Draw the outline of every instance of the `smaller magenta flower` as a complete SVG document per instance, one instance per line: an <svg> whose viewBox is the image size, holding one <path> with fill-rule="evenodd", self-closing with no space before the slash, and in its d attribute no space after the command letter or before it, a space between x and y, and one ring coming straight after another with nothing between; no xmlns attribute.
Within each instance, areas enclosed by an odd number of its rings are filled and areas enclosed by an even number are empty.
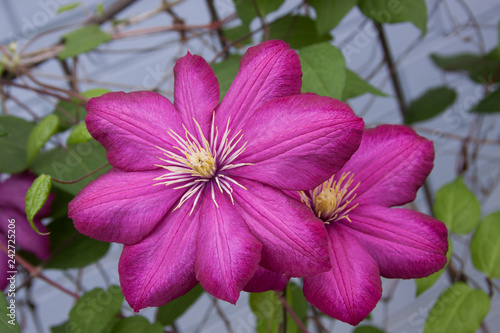
<svg viewBox="0 0 500 333"><path fill-rule="evenodd" d="M35 255L40 259L45 260L49 258L50 251L49 242L49 237L40 235L35 232L28 221L25 212L25 198L26 194L36 177L28 173L23 173L10 176L9 178L0 184L0 233L1 241L6 247L10 244L22 249ZM7 254L1 251L0 274L0 289L4 290L9 281L6 279L10 276L6 271L16 271L10 267ZM40 232L47 232L47 230L41 222L41 218L50 215L50 205L53 199L52 193L43 208L38 212L33 221ZM15 228L9 229L9 223L14 219ZM9 239L15 239L15 245L12 241L8 243L9 235L15 235Z"/></svg>
<svg viewBox="0 0 500 333"><path fill-rule="evenodd" d="M389 278L422 278L442 269L446 263L447 241L447 229L442 222L416 211L390 207L403 205L414 200L418 189L422 186L433 166L434 150L432 142L418 135L406 126L386 125L365 131L359 149L344 166L327 181L312 190L299 192L301 199L325 225L329 239L329 254L333 268L327 272L305 277L303 288L306 299L325 314L352 325L357 325L374 309L382 294L380 275ZM282 289L287 280L268 272L262 272L252 279L245 289L249 291L258 291L259 284Z"/></svg>
<svg viewBox="0 0 500 333"><path fill-rule="evenodd" d="M78 231L99 240L124 244L119 266L120 282L125 298L135 311L150 306L160 306L184 294L199 283L209 294L235 304L241 291L255 274L302 276L327 271L331 268L328 252L326 230L310 209L298 200L285 195L282 190L306 190L320 184L343 165L357 149L361 140L364 124L347 105L327 97L301 93L301 68L297 53L281 41L267 41L249 49L242 58L238 74L221 103L218 81L213 71L203 58L189 53L178 60L174 68L174 103L154 92L110 93L91 99L87 105L86 123L90 133L106 148L108 160L114 168L85 187L69 205L69 215Z"/></svg>

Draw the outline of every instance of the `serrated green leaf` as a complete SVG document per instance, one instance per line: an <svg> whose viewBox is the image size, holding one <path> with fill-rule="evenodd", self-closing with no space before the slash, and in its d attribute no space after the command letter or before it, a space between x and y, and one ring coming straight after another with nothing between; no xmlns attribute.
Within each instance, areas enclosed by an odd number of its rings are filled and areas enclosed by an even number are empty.
<svg viewBox="0 0 500 333"><path fill-rule="evenodd" d="M165 326L170 325L186 311L190 306L196 302L203 292L203 288L199 284L192 289L184 295L158 308L156 315L156 320L160 322Z"/></svg>
<svg viewBox="0 0 500 333"><path fill-rule="evenodd" d="M327 33L340 23L340 22L346 15L358 2L358 0L308 0L307 2L315 9L316 15L316 26L317 30L320 35Z"/></svg>
<svg viewBox="0 0 500 333"><path fill-rule="evenodd" d="M352 333L384 333L384 331L374 326L357 326Z"/></svg>
<svg viewBox="0 0 500 333"><path fill-rule="evenodd" d="M500 89L497 89L488 95L484 98L475 106L471 109L471 112L478 113L495 113L500 112Z"/></svg>
<svg viewBox="0 0 500 333"><path fill-rule="evenodd" d="M37 177L31 186L28 190L26 194L25 201L25 207L27 218L31 225L32 229L41 235L47 235L50 233L41 233L34 224L33 219L36 214L44 205L50 193L52 183L52 179L49 175L42 174Z"/></svg>
<svg viewBox="0 0 500 333"><path fill-rule="evenodd" d="M424 333L474 333L479 328L481 323L488 313L490 306L490 300L486 294L481 290L473 290L465 283L459 281L443 292L429 313L424 329Z"/></svg>
<svg viewBox="0 0 500 333"><path fill-rule="evenodd" d="M322 96L327 96L341 100L346 80L346 70L344 58L340 50L328 43L322 43L307 47L301 50L299 54L303 75L303 79L302 92L312 92Z"/></svg>
<svg viewBox="0 0 500 333"><path fill-rule="evenodd" d="M315 26L315 22L309 17L294 15L288 15L278 20L270 25L269 38L282 40L290 44L290 48L299 49L314 44L328 41L332 39L328 33L322 34L318 34Z"/></svg>
<svg viewBox="0 0 500 333"><path fill-rule="evenodd" d="M467 188L467 187L460 176L456 180L445 185L437 191L433 209L436 218L444 222L448 228L450 232L460 234L469 234L477 225L481 216L481 207L479 202L475 195Z"/></svg>
<svg viewBox="0 0 500 333"><path fill-rule="evenodd" d="M359 0L358 5L364 15L380 23L390 23L411 22L424 34L426 33L427 25L427 9L425 0L400 0L396 1L392 0Z"/></svg>
<svg viewBox="0 0 500 333"><path fill-rule="evenodd" d="M115 317L120 311L121 305L123 301L123 296L121 290L118 286L112 285L106 290L100 288L96 288L82 295L70 311L69 316L69 324L66 328L71 332L88 333L95 333L100 332L108 326L113 321Z"/></svg>
<svg viewBox="0 0 500 333"><path fill-rule="evenodd" d="M33 160L40 150L50 138L58 129L59 121L58 116L51 114L45 118L33 128L28 138L27 147L27 159L28 165L32 163Z"/></svg>
<svg viewBox="0 0 500 333"><path fill-rule="evenodd" d="M493 79L496 70L500 63L499 59L496 58L490 54L485 56L481 56L474 54L464 53L448 56L440 56L435 54L431 54L431 58L435 65L446 71L459 72L466 72L473 81L483 84L489 82ZM497 75L495 82L500 82L500 75Z"/></svg>
<svg viewBox="0 0 500 333"><path fill-rule="evenodd" d="M481 222L473 237L471 244L471 255L474 266L491 278L500 278L500 243L497 238L500 234L500 212L495 212L485 217Z"/></svg>
<svg viewBox="0 0 500 333"><path fill-rule="evenodd" d="M253 19L257 17L257 13L254 6L253 1L239 0L234 0L238 16L245 25L250 24ZM264 17L268 14L278 9L282 4L285 0L255 0L256 4L260 14Z"/></svg>
<svg viewBox="0 0 500 333"><path fill-rule="evenodd" d="M27 168L26 148L29 135L35 125L20 118L9 116L0 116L0 130L3 134L0 138L0 173L9 173L13 174L21 172Z"/></svg>
<svg viewBox="0 0 500 333"><path fill-rule="evenodd" d="M110 332L113 333L163 333L163 329L161 324L157 322L151 324L146 318L138 316L132 316L134 317L129 317L121 319L114 325Z"/></svg>
<svg viewBox="0 0 500 333"><path fill-rule="evenodd" d="M60 13L64 12L69 11L76 8L82 4L79 2L75 2L70 4L64 5L58 8L56 12L59 13Z"/></svg>
<svg viewBox="0 0 500 333"><path fill-rule="evenodd" d="M70 134L67 139L67 145L82 143L89 141L93 138L92 137L88 131L85 123L83 122L75 126L72 130Z"/></svg>
<svg viewBox="0 0 500 333"><path fill-rule="evenodd" d="M219 82L220 92L221 96L220 97L221 101L229 89L236 76L237 75L241 59L241 56L237 55L231 55L223 61L212 65L212 69L213 69Z"/></svg>
<svg viewBox="0 0 500 333"><path fill-rule="evenodd" d="M74 228L73 223L68 217L63 217L50 223L47 227L50 233L50 241L51 257L44 267L48 268L61 269L80 268L92 264L104 256L110 247L109 243L96 240L81 234Z"/></svg>
<svg viewBox="0 0 500 333"><path fill-rule="evenodd" d="M111 35L107 33L103 32L97 24L85 26L69 33L63 36L63 38L65 41L65 47L58 55L59 58L63 60L67 58L76 56L82 53L84 53L92 50L104 43L111 40Z"/></svg>
<svg viewBox="0 0 500 333"><path fill-rule="evenodd" d="M411 124L433 118L441 113L454 103L457 95L453 89L446 87L436 87L428 90L423 94L414 100L410 102L409 108L404 120L405 124Z"/></svg>
<svg viewBox="0 0 500 333"><path fill-rule="evenodd" d="M453 251L453 244L449 238L448 240L448 249L446 257L447 257L447 264L439 271L430 275L430 276L423 278L415 279L416 287L416 296L418 296L433 286L437 281L441 275L442 275L451 259L451 258Z"/></svg>
<svg viewBox="0 0 500 333"><path fill-rule="evenodd" d="M107 163L105 148L93 139L91 141L68 146L66 150L59 147L41 153L35 158L32 168L35 173L40 174L44 173L50 175L55 179L65 181L73 181L90 173ZM68 193L75 195L87 184L111 168L107 167L75 183L67 184L55 183L54 186Z"/></svg>
<svg viewBox="0 0 500 333"><path fill-rule="evenodd" d="M15 298L10 298L8 303L7 299L2 295L0 298L0 307L3 311L0 317L0 332L5 333L21 333L19 326L15 317L15 308L13 313L11 312L9 307L14 307L19 306L15 302ZM15 303L9 303L9 302L13 302Z"/></svg>
<svg viewBox="0 0 500 333"><path fill-rule="evenodd" d="M376 95L386 97L388 95L373 86L368 82L364 80L360 77L354 72L346 68L346 75L345 86L342 95L342 100L346 100L352 98L362 95L366 93L370 93Z"/></svg>

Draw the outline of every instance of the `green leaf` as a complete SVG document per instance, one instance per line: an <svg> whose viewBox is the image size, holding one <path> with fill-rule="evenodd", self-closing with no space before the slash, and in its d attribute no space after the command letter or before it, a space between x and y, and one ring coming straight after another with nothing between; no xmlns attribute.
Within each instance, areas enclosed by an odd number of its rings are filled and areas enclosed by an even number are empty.
<svg viewBox="0 0 500 333"><path fill-rule="evenodd" d="M3 134L0 138L0 173L10 173L12 174L21 172L27 168L26 145L27 147L28 137L34 126L34 123L28 122L20 118L9 116L0 116L0 130Z"/></svg>
<svg viewBox="0 0 500 333"><path fill-rule="evenodd" d="M67 58L76 56L82 53L90 51L94 49L103 43L111 40L111 35L107 33L103 32L97 24L88 25L73 31L63 36L63 38L65 41L65 47L58 55L59 58L63 60Z"/></svg>
<svg viewBox="0 0 500 333"><path fill-rule="evenodd" d="M340 22L345 16L358 2L358 0L308 0L307 2L315 9L316 15L316 26L317 30L320 35L327 33L340 23Z"/></svg>
<svg viewBox="0 0 500 333"><path fill-rule="evenodd" d="M500 278L500 242L498 242L498 237L500 234L500 211L486 216L481 222L473 237L471 244L471 255L474 266L491 278Z"/></svg>
<svg viewBox="0 0 500 333"><path fill-rule="evenodd" d="M64 5L58 8L56 12L59 13L60 13L64 12L69 11L76 8L82 4L79 2L75 2L70 4Z"/></svg>
<svg viewBox="0 0 500 333"><path fill-rule="evenodd" d="M62 269L79 268L87 266L95 262L104 256L108 251L110 244L105 242L99 241L86 236L80 233L74 228L73 223L68 217L62 217L52 222L47 226L50 233L50 242L51 256L45 267L47 268Z"/></svg>
<svg viewBox="0 0 500 333"><path fill-rule="evenodd" d="M437 191L433 209L436 218L444 222L448 228L450 232L460 234L469 234L477 225L481 216L481 209L479 201L473 193L466 186L461 177L458 177L456 180L445 185Z"/></svg>
<svg viewBox="0 0 500 333"><path fill-rule="evenodd" d="M40 174L44 173L49 175L58 180L67 181L73 181L87 175L103 165L107 163L106 152L104 148L96 141L93 139L86 142L73 145L70 145L65 149L58 147L41 153L35 158L32 168L35 173ZM54 186L59 188L64 191L75 195L87 184L92 180L96 179L100 175L109 170L109 166L75 183L69 184L63 184L55 182Z"/></svg>
<svg viewBox="0 0 500 333"><path fill-rule="evenodd" d="M111 333L163 333L163 329L161 324L157 322L152 325L146 318L139 316L128 317L128 318L121 319L112 327Z"/></svg>
<svg viewBox="0 0 500 333"><path fill-rule="evenodd" d="M15 303L15 298L10 298L8 303L6 298L2 295L0 298L0 307L3 311L0 317L0 331L3 333L21 333L19 326L15 317L15 308L13 314L11 310L12 307L17 308L19 305Z"/></svg>
<svg viewBox="0 0 500 333"><path fill-rule="evenodd" d="M4 69L3 61L2 63L0 60L0 78L2 76Z"/></svg>
<svg viewBox="0 0 500 333"><path fill-rule="evenodd" d="M291 48L298 49L314 44L328 41L332 39L328 33L322 34L318 34L315 26L315 22L309 17L293 15L288 15L278 20L270 25L269 36L270 39L278 39L289 43Z"/></svg>
<svg viewBox="0 0 500 333"><path fill-rule="evenodd" d="M446 87L439 87L430 89L410 103L408 111L405 116L405 124L411 124L433 118L441 113L454 103L457 95L453 89Z"/></svg>
<svg viewBox="0 0 500 333"><path fill-rule="evenodd" d="M495 113L500 112L500 89L497 89L488 95L484 98L475 106L471 109L471 112L478 113Z"/></svg>
<svg viewBox="0 0 500 333"><path fill-rule="evenodd" d="M88 99L96 97L99 97L106 93L111 92L109 89L101 88L93 88L81 93L82 96L88 98Z"/></svg>
<svg viewBox="0 0 500 333"><path fill-rule="evenodd" d="M237 55L230 55L228 58L221 62L213 64L212 68L219 82L220 91L221 97L221 101L229 89L237 74L241 60L241 56Z"/></svg>
<svg viewBox="0 0 500 333"><path fill-rule="evenodd" d="M425 0L400 0L396 1L392 0L359 0L358 5L364 15L380 23L388 23L411 22L425 35L427 27L427 9Z"/></svg>
<svg viewBox="0 0 500 333"><path fill-rule="evenodd" d="M96 7L96 12L100 17L104 12L104 7L102 3L98 3Z"/></svg>
<svg viewBox="0 0 500 333"><path fill-rule="evenodd" d="M253 1L241 0L234 0L238 16L245 25L251 24L251 22L257 15ZM264 17L268 14L278 9L285 0L256 0L256 4L260 14Z"/></svg>
<svg viewBox="0 0 500 333"><path fill-rule="evenodd" d="M77 102L59 101L57 104L53 113L55 115L59 118L59 126L60 130L65 130L69 128L78 121L83 121L86 115L86 110L81 105L79 101Z"/></svg>
<svg viewBox="0 0 500 333"><path fill-rule="evenodd" d="M266 291L268 292L256 293L251 293L249 298L250 308L255 315L257 320L256 329L257 333L271 333L278 332L278 329L283 318L282 306L274 291Z"/></svg>
<svg viewBox="0 0 500 333"><path fill-rule="evenodd" d="M346 68L346 75L345 86L342 95L342 100L346 100L352 98L362 95L366 93L369 93L380 96L389 96L373 86L368 82L364 80L360 77L354 72Z"/></svg>
<svg viewBox="0 0 500 333"><path fill-rule="evenodd" d="M100 288L96 288L86 293L79 298L69 313L69 323L66 327L68 332L91 333L98 333L107 327L107 325L113 321L115 317L120 311L121 305L123 301L123 294L118 286L112 285L106 290Z"/></svg>
<svg viewBox="0 0 500 333"><path fill-rule="evenodd" d="M443 292L429 313L424 329L424 333L474 333L479 328L481 323L488 313L490 306L490 300L486 294L481 290L473 290L465 283L459 281Z"/></svg>
<svg viewBox="0 0 500 333"><path fill-rule="evenodd" d="M37 177L31 186L28 190L26 194L25 201L25 207L27 218L31 225L32 229L41 235L47 235L50 233L41 233L34 224L33 219L36 214L42 208L46 201L50 193L52 181L51 177L42 173L41 175Z"/></svg>
<svg viewBox="0 0 500 333"><path fill-rule="evenodd" d="M243 37L248 35L250 37L248 37L243 40L239 41L239 43L244 44L250 44L252 43L252 39L250 36L250 30L248 25L240 25L235 27L227 29L226 28L223 32L225 37L230 40L233 41L237 40Z"/></svg>
<svg viewBox="0 0 500 333"><path fill-rule="evenodd" d="M327 96L341 100L346 80L346 70L344 58L340 50L328 43L321 43L302 49L299 54L303 75L303 79L302 92L312 92L322 96Z"/></svg>
<svg viewBox="0 0 500 333"><path fill-rule="evenodd" d="M434 54L430 56L436 66L446 71L459 72L464 72L468 74L471 80L482 84L490 82L493 78L495 72L500 63L499 59L497 59L490 54L485 56L480 56L475 54L463 53L450 56L441 56ZM496 75L495 82L500 82L500 75Z"/></svg>
<svg viewBox="0 0 500 333"><path fill-rule="evenodd" d="M260 333L277 333L282 325L283 319L283 306L281 302L274 291L266 291L268 292L256 293L251 293L249 302L251 309L257 318L257 332ZM304 296L301 288L291 281L287 286L286 291L286 298L287 302L292 308L298 317L306 325L307 323L307 318L308 304ZM287 333L299 333L300 330L296 323L289 314L287 317Z"/></svg>
<svg viewBox="0 0 500 333"><path fill-rule="evenodd" d="M354 333L384 333L384 331L374 326L357 326L353 332Z"/></svg>
<svg viewBox="0 0 500 333"><path fill-rule="evenodd" d="M186 311L190 306L196 302L203 292L202 288L199 284L184 295L158 308L156 315L156 320L160 322L165 326L170 325Z"/></svg>
<svg viewBox="0 0 500 333"><path fill-rule="evenodd" d="M415 279L416 287L416 296L418 296L430 288L434 285L445 270L448 263L450 262L453 251L453 244L450 239L448 239L448 243L447 260L447 264L439 271L430 275L430 276L423 278Z"/></svg>
<svg viewBox="0 0 500 333"><path fill-rule="evenodd" d="M75 126L72 130L70 134L67 139L67 145L82 143L89 141L93 138L92 137L88 131L85 123L83 122Z"/></svg>
<svg viewBox="0 0 500 333"><path fill-rule="evenodd" d="M39 123L34 127L30 134L28 138L27 147L27 160L28 164L31 164L33 160L40 150L50 138L57 130L59 122L58 117L52 114L46 117Z"/></svg>

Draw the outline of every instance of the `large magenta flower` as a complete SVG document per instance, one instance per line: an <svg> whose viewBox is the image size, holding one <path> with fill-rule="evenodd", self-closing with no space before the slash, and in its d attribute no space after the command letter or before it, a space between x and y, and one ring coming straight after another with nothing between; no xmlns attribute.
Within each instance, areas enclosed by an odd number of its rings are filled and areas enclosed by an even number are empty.
<svg viewBox="0 0 500 333"><path fill-rule="evenodd" d="M297 54L281 41L269 41L249 49L242 59L238 75L220 106L218 82L212 70L203 58L189 53L178 61L174 69L175 80L174 103L153 92L111 93L90 100L87 106L88 114L86 120L89 131L106 149L108 159L114 168L84 188L70 204L69 214L80 232L100 240L125 244L119 265L121 287L128 302L136 310L149 306L160 306L184 294L199 282L206 291L221 299L235 303L240 292L258 268L292 276L302 276L330 270L326 232L322 224L309 209L297 200L284 195L281 190L305 190L319 185L346 162L358 147L362 136L363 122L344 104L335 100L310 94L301 94L301 69Z"/></svg>
<svg viewBox="0 0 500 333"><path fill-rule="evenodd" d="M48 259L50 252L49 241L49 237L37 234L31 227L27 219L25 212L25 198L26 194L36 177L28 173L23 173L10 176L9 178L0 184L0 234L1 242L7 247L8 244L12 245L34 254L39 258L43 260ZM0 290L3 290L9 282L6 278L10 275L6 271L16 271L9 266L9 257L2 251L0 251ZM40 232L48 232L41 222L41 218L47 216L50 212L50 205L53 199L53 195L51 194L43 208L37 214L34 219L34 223ZM8 235L14 235L15 244L7 243ZM9 229L9 224L15 225L14 229Z"/></svg>
<svg viewBox="0 0 500 333"><path fill-rule="evenodd" d="M304 278L304 293L307 300L326 314L355 326L372 311L381 297L382 292L380 276L391 278L419 278L427 276L443 268L446 262L447 242L447 229L443 223L426 215L412 210L389 207L402 205L412 201L433 167L434 151L432 142L418 135L406 126L386 125L365 131L359 149L345 165L327 181L313 190L299 192L301 198L324 224L329 237L329 251L332 267L330 271ZM250 283L251 287L261 282L271 285L283 285L283 279L274 278L268 273L262 282L257 275Z"/></svg>

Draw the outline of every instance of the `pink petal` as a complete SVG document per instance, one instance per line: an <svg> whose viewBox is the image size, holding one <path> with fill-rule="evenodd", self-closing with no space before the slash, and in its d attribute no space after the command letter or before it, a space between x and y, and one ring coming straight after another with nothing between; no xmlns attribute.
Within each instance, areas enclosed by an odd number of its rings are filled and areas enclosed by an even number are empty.
<svg viewBox="0 0 500 333"><path fill-rule="evenodd" d="M13 269L9 268L9 264L8 260L10 259L5 252L0 250L0 291L2 291L10 284L10 280L6 280L12 275L6 272L10 271L14 271L17 269L15 268ZM0 240L4 245L7 249L7 241L3 236L1 240Z"/></svg>
<svg viewBox="0 0 500 333"><path fill-rule="evenodd" d="M328 272L304 278L304 295L309 302L327 315L352 325L357 325L374 309L382 294L382 287L377 264L367 251L357 240L346 227L340 224L334 224L327 227L330 240L330 256L333 268Z"/></svg>
<svg viewBox="0 0 500 333"><path fill-rule="evenodd" d="M270 100L300 93L302 75L299 57L295 51L289 49L289 45L281 41L273 40L261 43L248 49L241 61L239 71L228 92L217 110L217 124L219 128L224 128L228 119L231 119L232 128L236 132L247 120L251 118L254 111L261 105Z"/></svg>
<svg viewBox="0 0 500 333"><path fill-rule="evenodd" d="M24 211L20 211L17 209L13 209L9 207L2 207L0 210L0 220L5 222L0 223L0 237L7 237L8 233L8 220L15 219L15 238L16 244L22 249L35 255L40 259L45 260L49 258L50 254L50 241L48 235L39 235L33 230L28 220ZM35 217L34 222L39 231L43 233L47 232L46 228L41 222L40 218Z"/></svg>
<svg viewBox="0 0 500 333"><path fill-rule="evenodd" d="M260 265L269 270L291 276L304 276L327 271L331 267L328 256L326 231L322 222L316 218L310 209L299 201L285 195L281 192L273 188L257 182L238 179L239 184L245 186L247 190L234 185L235 206L247 223L251 231L263 245Z"/></svg>
<svg viewBox="0 0 500 333"><path fill-rule="evenodd" d="M356 116L346 104L327 97L322 97L311 94L287 97L272 101L261 107L243 127L243 140L248 142L247 148L234 163L254 163L252 165L231 169L229 173L262 182L282 189L297 190L306 190L316 187L340 169L357 149L361 140L364 124L362 119Z"/></svg>
<svg viewBox="0 0 500 333"><path fill-rule="evenodd" d="M446 254L448 246L447 237L447 229L442 222L424 214L406 209L392 209L374 205L358 206L349 214L353 223L345 222L344 224L354 230L362 243L378 263L382 276L392 278L421 278L429 275L443 268L446 262Z"/></svg>
<svg viewBox="0 0 500 333"><path fill-rule="evenodd" d="M249 292L263 292L271 290L279 291L283 291L287 284L290 278L284 275L279 273L273 272L262 267L263 266L258 266L257 270L254 275L244 288L244 291Z"/></svg>
<svg viewBox="0 0 500 333"><path fill-rule="evenodd" d="M142 308L160 306L165 304L178 297L182 296L198 284L195 275L194 266L196 243L199 224L199 210L195 208L194 212L189 216L193 200L191 199L184 203L180 208L169 213L146 238L134 245L125 245L119 263L120 284L125 298L129 304L136 312Z"/></svg>
<svg viewBox="0 0 500 333"><path fill-rule="evenodd" d="M154 185L160 181L153 180L167 171L162 169L153 171L133 172L125 172L118 169L112 169L89 184L69 203L69 216L73 221L76 229L81 233L102 241L132 244L142 240L155 226L183 193L183 189L174 190L172 186Z"/></svg>
<svg viewBox="0 0 500 333"><path fill-rule="evenodd" d="M357 195L356 202L361 202L365 204L379 204L387 207L405 204L414 200L418 189L421 187L433 167L434 151L432 142L418 135L409 127L398 125L385 125L366 130L359 149L338 174L339 178L344 171L354 173L354 184L361 183L356 191Z"/></svg>
<svg viewBox="0 0 500 333"><path fill-rule="evenodd" d="M220 93L217 79L212 69L203 58L197 55L191 55L188 51L187 55L178 60L174 68L175 85L174 90L174 106L179 111L184 123L191 133L196 134L200 132L193 121L194 118L200 125L203 130L204 135L208 138L209 131L213 113L220 99Z"/></svg>
<svg viewBox="0 0 500 333"><path fill-rule="evenodd" d="M218 206L214 203L208 190L206 190L201 209L202 214L196 252L195 268L196 276L204 290L218 298L236 304L240 292L254 274L260 261L261 243L254 237L243 219L233 206L227 194L222 194L217 190L213 193Z"/></svg>
<svg viewBox="0 0 500 333"><path fill-rule="evenodd" d="M151 170L157 168L155 164L161 164L156 156L164 156L162 151L158 147L167 150L173 150L172 146L176 145L175 141L169 134L170 129L180 135L184 133L180 116L168 99L154 92L141 91L129 93L117 92L108 93L96 98L91 98L86 107L87 112L86 121L88 129L92 136L106 148L108 161L115 167L127 171Z"/></svg>

